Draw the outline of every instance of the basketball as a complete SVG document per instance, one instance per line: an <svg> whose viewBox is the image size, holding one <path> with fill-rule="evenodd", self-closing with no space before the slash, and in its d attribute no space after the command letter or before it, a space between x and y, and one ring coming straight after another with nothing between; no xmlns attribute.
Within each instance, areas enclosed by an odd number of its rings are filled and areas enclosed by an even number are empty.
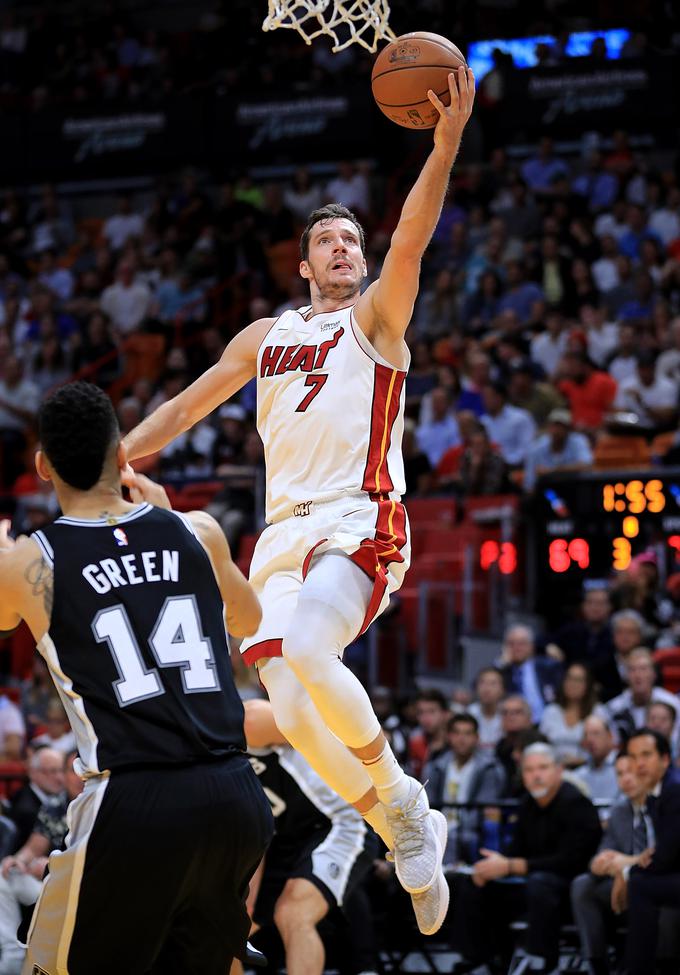
<svg viewBox="0 0 680 975"><path fill-rule="evenodd" d="M448 74L466 63L463 53L450 41L442 35L421 31L402 35L382 49L375 61L372 72L372 92L378 107L391 120L401 126L413 129L433 128L437 123L439 114L426 95L431 88L447 106L450 101Z"/></svg>

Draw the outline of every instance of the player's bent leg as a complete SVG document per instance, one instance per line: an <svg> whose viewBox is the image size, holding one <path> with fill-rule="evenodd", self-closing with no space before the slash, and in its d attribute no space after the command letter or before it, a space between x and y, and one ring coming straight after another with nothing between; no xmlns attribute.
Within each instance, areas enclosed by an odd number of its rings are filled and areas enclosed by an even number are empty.
<svg viewBox="0 0 680 975"><path fill-rule="evenodd" d="M329 906L328 902L315 885L304 878L292 878L287 881L274 909L274 922L281 936L286 951L286 969L289 975L322 975L326 953L316 927L328 912Z"/></svg>
<svg viewBox="0 0 680 975"><path fill-rule="evenodd" d="M347 802L355 807L383 841L387 849L392 849L393 843L383 807L379 802L374 787L361 762L330 732L304 687L299 682L285 660L281 658L271 658L259 664L260 677L269 695L277 725L290 744L303 755L320 777Z"/></svg>
<svg viewBox="0 0 680 975"><path fill-rule="evenodd" d="M354 804L363 799L372 788L372 782L360 762L327 727L309 695L289 666L286 660L281 658L270 658L259 666L259 673L270 699L277 727L293 747L301 753L322 779L348 803Z"/></svg>
<svg viewBox="0 0 680 975"><path fill-rule="evenodd" d="M372 592L372 581L345 554L329 551L315 560L302 587L295 610L283 638L283 656L306 689L323 720L333 734L359 757L375 787L379 798L386 806L387 821L393 838L396 871L401 884L411 893L422 893L433 884L441 869L443 850L425 792L417 781L405 775L385 739L365 688L358 679L342 662L344 649L360 630Z"/></svg>

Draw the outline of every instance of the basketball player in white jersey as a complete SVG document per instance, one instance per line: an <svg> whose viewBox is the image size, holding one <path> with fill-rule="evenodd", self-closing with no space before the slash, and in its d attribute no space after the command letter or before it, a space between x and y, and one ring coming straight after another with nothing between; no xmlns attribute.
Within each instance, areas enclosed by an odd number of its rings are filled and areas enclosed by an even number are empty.
<svg viewBox="0 0 680 975"><path fill-rule="evenodd" d="M366 271L363 231L351 211L333 204L313 212L302 236L300 274L310 283L310 306L252 323L231 341L219 362L183 392L157 409L124 439L130 461L157 451L232 396L253 377L257 376L257 424L264 443L267 469L267 527L253 555L250 580L261 600L264 615L258 632L241 645L246 663L257 662L260 678L268 692L279 730L333 789L360 811L393 851L398 879L412 896L419 926L430 934L444 920L449 894L441 869L447 827L440 813L430 812L423 789L402 772L382 732L363 685L342 662L344 648L371 623L403 580L410 554L406 513L399 499L405 488L401 447L405 377L410 358L404 338L418 290L421 259L440 216L450 174L474 100L474 77L462 66L448 77L451 100L447 108L431 90L428 96L439 112L432 150L406 200L379 278L361 294Z"/></svg>

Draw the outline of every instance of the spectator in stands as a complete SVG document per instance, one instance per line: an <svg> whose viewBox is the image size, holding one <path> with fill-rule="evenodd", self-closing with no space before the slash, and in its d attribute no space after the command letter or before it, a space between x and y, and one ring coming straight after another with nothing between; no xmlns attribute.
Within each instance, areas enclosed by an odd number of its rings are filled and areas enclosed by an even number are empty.
<svg viewBox="0 0 680 975"><path fill-rule="evenodd" d="M487 430L482 424L474 422L474 427L466 438L467 444L460 458L458 474L452 476L450 480L463 497L491 496L506 493L510 490L507 465L501 455L497 452L489 441Z"/></svg>
<svg viewBox="0 0 680 975"><path fill-rule="evenodd" d="M637 374L620 382L613 404L615 408L636 414L639 427L648 431L662 431L671 429L677 416L678 385L661 375L656 375L656 357L653 352L647 350L637 353Z"/></svg>
<svg viewBox="0 0 680 975"><path fill-rule="evenodd" d="M516 776L518 771L516 757L520 744L533 729L531 709L528 702L519 694L509 694L502 700L499 710L501 718L501 736L498 741L495 750L496 757L505 770L509 793L514 791L517 784Z"/></svg>
<svg viewBox="0 0 680 975"><path fill-rule="evenodd" d="M541 720L546 704L555 701L562 673L561 665L556 661L544 656L539 657L535 656L535 637L531 627L521 624L512 624L505 632L501 657L502 663L501 668L507 692L521 694L530 705L533 722L537 723Z"/></svg>
<svg viewBox="0 0 680 975"><path fill-rule="evenodd" d="M49 289L60 301L65 302L71 298L75 283L72 273L68 268L61 266L57 263L56 251L52 248L47 248L41 253L39 261L38 281Z"/></svg>
<svg viewBox="0 0 680 975"><path fill-rule="evenodd" d="M659 379L663 378L675 384L676 388L680 389L680 317L677 317L672 320L670 327L670 338L672 343L671 347L661 353L656 361L656 375Z"/></svg>
<svg viewBox="0 0 680 975"><path fill-rule="evenodd" d="M543 290L534 282L526 281L526 267L522 261L513 260L507 262L505 270L506 288L499 301L497 311L499 315L507 311L511 311L516 315L519 322L524 325L537 316L536 308L543 309L544 295Z"/></svg>
<svg viewBox="0 0 680 975"><path fill-rule="evenodd" d="M33 426L39 402L39 391L35 384L24 378L24 370L20 359L15 355L10 355L5 359L3 373L0 379L0 443L2 447L2 482L7 485L12 483L24 468L23 454L28 444L28 438Z"/></svg>
<svg viewBox="0 0 680 975"><path fill-rule="evenodd" d="M318 185L312 182L309 172L305 167L299 167L294 173L291 185L284 190L284 203L291 212L296 221L301 225L305 224L311 212L321 206L323 202L321 189Z"/></svg>
<svg viewBox="0 0 680 975"><path fill-rule="evenodd" d="M572 181L572 190L587 201L588 209L592 212L597 213L608 210L615 201L619 188L618 178L611 171L604 169L602 154L598 151L593 151L588 157L586 170Z"/></svg>
<svg viewBox="0 0 680 975"><path fill-rule="evenodd" d="M31 833L18 852L4 858L1 865L0 882L0 975L19 975L26 947L17 940L17 929L21 921L21 906L31 907L41 892L43 878L50 854L64 849L68 830L67 811L69 803L82 792L84 783L81 777L74 772L73 763L78 753L72 752L65 759L64 777L65 791L59 804L48 804L40 807Z"/></svg>
<svg viewBox="0 0 680 975"><path fill-rule="evenodd" d="M442 692L435 688L420 690L416 697L415 703L417 726L410 734L408 746L409 760L413 775L417 778L421 778L423 768L427 763L432 761L447 748L446 725L450 713L447 701Z"/></svg>
<svg viewBox="0 0 680 975"><path fill-rule="evenodd" d="M498 446L501 455L508 465L516 467L523 463L536 432L535 424L530 414L509 404L507 389L502 384L488 382L482 390L485 413L480 419L487 431L490 441Z"/></svg>
<svg viewBox="0 0 680 975"><path fill-rule="evenodd" d="M632 650L643 645L647 628L644 619L638 611L631 609L622 609L612 615L611 620L612 637L615 651L613 656L601 657L593 665L596 678L601 688L600 695L603 701L607 701L617 695L624 689L627 679L627 660Z"/></svg>
<svg viewBox="0 0 680 975"><path fill-rule="evenodd" d="M596 287L601 294L609 292L618 286L620 282L617 258L619 253L616 238L610 234L605 234L599 238L601 255L591 266L591 270Z"/></svg>
<svg viewBox="0 0 680 975"><path fill-rule="evenodd" d="M468 861L476 856L479 845L478 825L479 818L475 811L458 811L445 808L455 804L478 803L492 804L502 796L505 784L505 774L503 768L491 752L480 747L479 731L477 721L471 714L463 712L450 717L447 723L447 749L427 763L423 771L423 777L431 807L444 810L449 824L449 847L444 863L453 862L459 857Z"/></svg>
<svg viewBox="0 0 680 975"><path fill-rule="evenodd" d="M558 381L558 387L568 401L571 410L573 421L577 429L587 431L597 431L602 426L605 416L610 410L616 394L616 382L606 373L597 369L593 363L584 352L569 351L562 359Z"/></svg>
<svg viewBox="0 0 680 975"><path fill-rule="evenodd" d="M633 323L619 325L618 332L618 340L614 354L609 359L607 370L609 374L616 382L618 387L623 382L637 375L639 343L638 329Z"/></svg>
<svg viewBox="0 0 680 975"><path fill-rule="evenodd" d="M599 661L604 659L609 660L613 658L614 648L611 623L612 607L607 582L600 580L590 580L585 583L579 618L567 621L558 631L545 649L567 662L583 661L590 667L597 667Z"/></svg>
<svg viewBox="0 0 680 975"><path fill-rule="evenodd" d="M647 787L635 773L632 761L625 753L616 757L615 765L619 791L623 796L610 810L608 822L597 853L591 862L589 871L575 878L571 886L571 899L573 915L578 928L582 954L587 961L592 975L609 975L608 950L608 935L614 919L611 903L613 879L622 868L639 863L649 843L645 822ZM662 910L660 921L660 944L659 957L663 958L668 953L664 945L671 947L676 939L674 935L678 920L677 911Z"/></svg>
<svg viewBox="0 0 680 975"><path fill-rule="evenodd" d="M345 206L358 215L360 219L370 213L370 187L365 169L360 169L351 161L344 161L339 163L337 176L328 183L326 190L326 197L330 200Z"/></svg>
<svg viewBox="0 0 680 975"><path fill-rule="evenodd" d="M486 331L498 314L502 288L500 275L494 268L488 267L479 276L476 289L466 297L461 316L466 332L477 334Z"/></svg>
<svg viewBox="0 0 680 975"><path fill-rule="evenodd" d="M628 655L626 666L627 681L630 686L607 704L607 710L620 735L624 739L628 738L635 730L645 726L646 711L651 702L662 701L672 707L676 714L676 729L678 725L678 712L680 703L675 695L661 687L655 686L657 676L651 651L639 646Z"/></svg>
<svg viewBox="0 0 680 975"><path fill-rule="evenodd" d="M369 693L374 712L378 719L400 764L405 768L408 758L408 736L407 731L398 713L393 693L387 686L376 686Z"/></svg>
<svg viewBox="0 0 680 975"><path fill-rule="evenodd" d="M572 663L565 672L554 703L546 705L538 727L554 748L558 759L564 767L571 768L580 766L588 757L582 746L584 723L591 715L607 718L607 711L598 703L591 672L582 663Z"/></svg>
<svg viewBox="0 0 680 975"><path fill-rule="evenodd" d="M544 321L544 329L538 332L532 339L530 345L530 354L531 360L541 366L547 376L552 377L557 371L560 362L567 348L568 336L563 315L555 309L549 309L546 313Z"/></svg>
<svg viewBox="0 0 680 975"><path fill-rule="evenodd" d="M619 796L615 765L616 753L614 736L608 718L592 715L584 721L582 746L588 757L585 763L576 770L575 774L584 784L590 797L597 801L611 802Z"/></svg>
<svg viewBox="0 0 680 975"><path fill-rule="evenodd" d="M546 382L538 381L535 376L535 365L526 359L512 366L509 376L508 385L508 397L511 404L528 412L532 417L538 428L543 428L552 411L565 406L564 399L552 385Z"/></svg>
<svg viewBox="0 0 680 975"><path fill-rule="evenodd" d="M476 718L478 725L480 747L494 750L503 733L500 704L505 694L505 690L502 671L495 667L486 667L479 671L475 680L475 688L476 700L469 705L468 711Z"/></svg>
<svg viewBox="0 0 680 975"><path fill-rule="evenodd" d="M656 240L660 240L647 226L647 217L643 206L631 204L626 209L626 229L619 239L618 244L620 253L634 261L639 258L641 245L644 240L651 238Z"/></svg>
<svg viewBox="0 0 680 975"><path fill-rule="evenodd" d="M144 230L144 221L142 216L138 213L133 212L131 197L127 194L122 194L119 199L117 213L108 218L104 223L102 232L109 245L114 252L120 252L130 238L141 238Z"/></svg>
<svg viewBox="0 0 680 975"><path fill-rule="evenodd" d="M635 920L628 928L626 956L629 975L649 975L649 960L657 956L660 910L665 907L676 908L680 902L680 853L678 823L680 819L680 787L668 773L670 762L670 749L667 740L655 732L643 728L636 731L627 742L626 752L631 759L636 774L647 791L645 822L648 846L652 845L650 819L654 838L652 855L633 867L624 866L616 875L612 892L612 905L618 913L628 905L630 917ZM666 968L667 972L676 972L678 961L674 959L674 967Z"/></svg>
<svg viewBox="0 0 680 975"><path fill-rule="evenodd" d="M583 434L573 430L572 414L568 409L556 408L549 412L547 432L539 437L530 447L525 460L523 486L528 492L534 489L537 478L552 472L574 472L589 469L594 461L589 439Z"/></svg>
<svg viewBox="0 0 680 975"><path fill-rule="evenodd" d="M75 736L69 725L68 719L64 708L60 700L53 697L47 707L45 726L45 731L32 739L30 745L34 749L46 746L52 749L68 754L76 749L76 743Z"/></svg>
<svg viewBox="0 0 680 975"><path fill-rule="evenodd" d="M33 830L38 812L42 806L53 809L63 803L65 783L64 775L65 758L63 753L48 747L44 747L34 752L29 758L27 765L28 783L13 795L8 815L17 827L16 848L22 847Z"/></svg>
<svg viewBox="0 0 680 975"><path fill-rule="evenodd" d="M21 711L4 692L0 697L0 761L20 761L26 740L26 728Z"/></svg>
<svg viewBox="0 0 680 975"><path fill-rule="evenodd" d="M554 155L553 140L545 135L540 141L538 152L527 160L521 167L522 177L531 191L538 194L548 194L556 177L568 175L568 168L565 162Z"/></svg>
<svg viewBox="0 0 680 975"><path fill-rule="evenodd" d="M520 802L513 841L506 855L485 849L480 850L483 858L474 865L472 878L457 878L453 946L471 963L479 964L493 961L503 930L521 905L522 893L525 897L528 916L527 950L531 959L530 970L552 972L558 961L559 930L572 879L586 868L598 845L601 833L597 812L591 803L576 787L562 779L562 770L550 745L538 743L526 748L522 757L522 776L528 794ZM492 883L513 876L527 877L525 886Z"/></svg>
<svg viewBox="0 0 680 975"><path fill-rule="evenodd" d="M128 260L122 260L118 266L116 283L110 285L103 291L101 299L101 309L108 315L113 327L119 336L125 337L138 330L144 321L149 311L151 303L151 293L147 285L141 281L136 280L134 265Z"/></svg>
<svg viewBox="0 0 680 975"><path fill-rule="evenodd" d="M664 736L669 742L671 749L671 757L674 764L678 760L677 706L680 706L680 700L676 707L665 701L652 701L647 707L644 725Z"/></svg>
<svg viewBox="0 0 680 975"><path fill-rule="evenodd" d="M414 421L407 417L404 422L404 431L402 441L402 451L404 463L404 471L406 487L406 496L421 495L428 494L432 488L433 476L432 467L427 456L418 446L416 438L416 425Z"/></svg>
<svg viewBox="0 0 680 975"><path fill-rule="evenodd" d="M416 430L416 442L419 448L426 456L431 466L435 468L445 451L459 444L461 439L458 423L450 411L451 403L448 392L443 387L437 387L431 391L430 398L432 413L432 418L420 423Z"/></svg>
<svg viewBox="0 0 680 975"><path fill-rule="evenodd" d="M33 736L37 727L45 723L47 715L47 708L55 693L54 685L43 657L36 651L33 658L31 674L30 678L23 682L21 688L21 711L26 723L27 734L29 739Z"/></svg>

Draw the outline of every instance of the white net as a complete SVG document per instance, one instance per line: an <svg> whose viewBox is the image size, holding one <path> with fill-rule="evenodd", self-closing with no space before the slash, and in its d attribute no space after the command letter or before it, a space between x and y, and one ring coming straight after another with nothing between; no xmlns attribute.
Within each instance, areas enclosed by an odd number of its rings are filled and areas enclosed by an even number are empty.
<svg viewBox="0 0 680 975"><path fill-rule="evenodd" d="M388 0L268 0L268 15L263 24L263 30L268 31L280 28L296 29L308 45L318 36L327 35L333 40L333 52L340 51L354 43L360 44L371 52L375 52L380 39L394 40L395 36L388 24L390 10Z"/></svg>

